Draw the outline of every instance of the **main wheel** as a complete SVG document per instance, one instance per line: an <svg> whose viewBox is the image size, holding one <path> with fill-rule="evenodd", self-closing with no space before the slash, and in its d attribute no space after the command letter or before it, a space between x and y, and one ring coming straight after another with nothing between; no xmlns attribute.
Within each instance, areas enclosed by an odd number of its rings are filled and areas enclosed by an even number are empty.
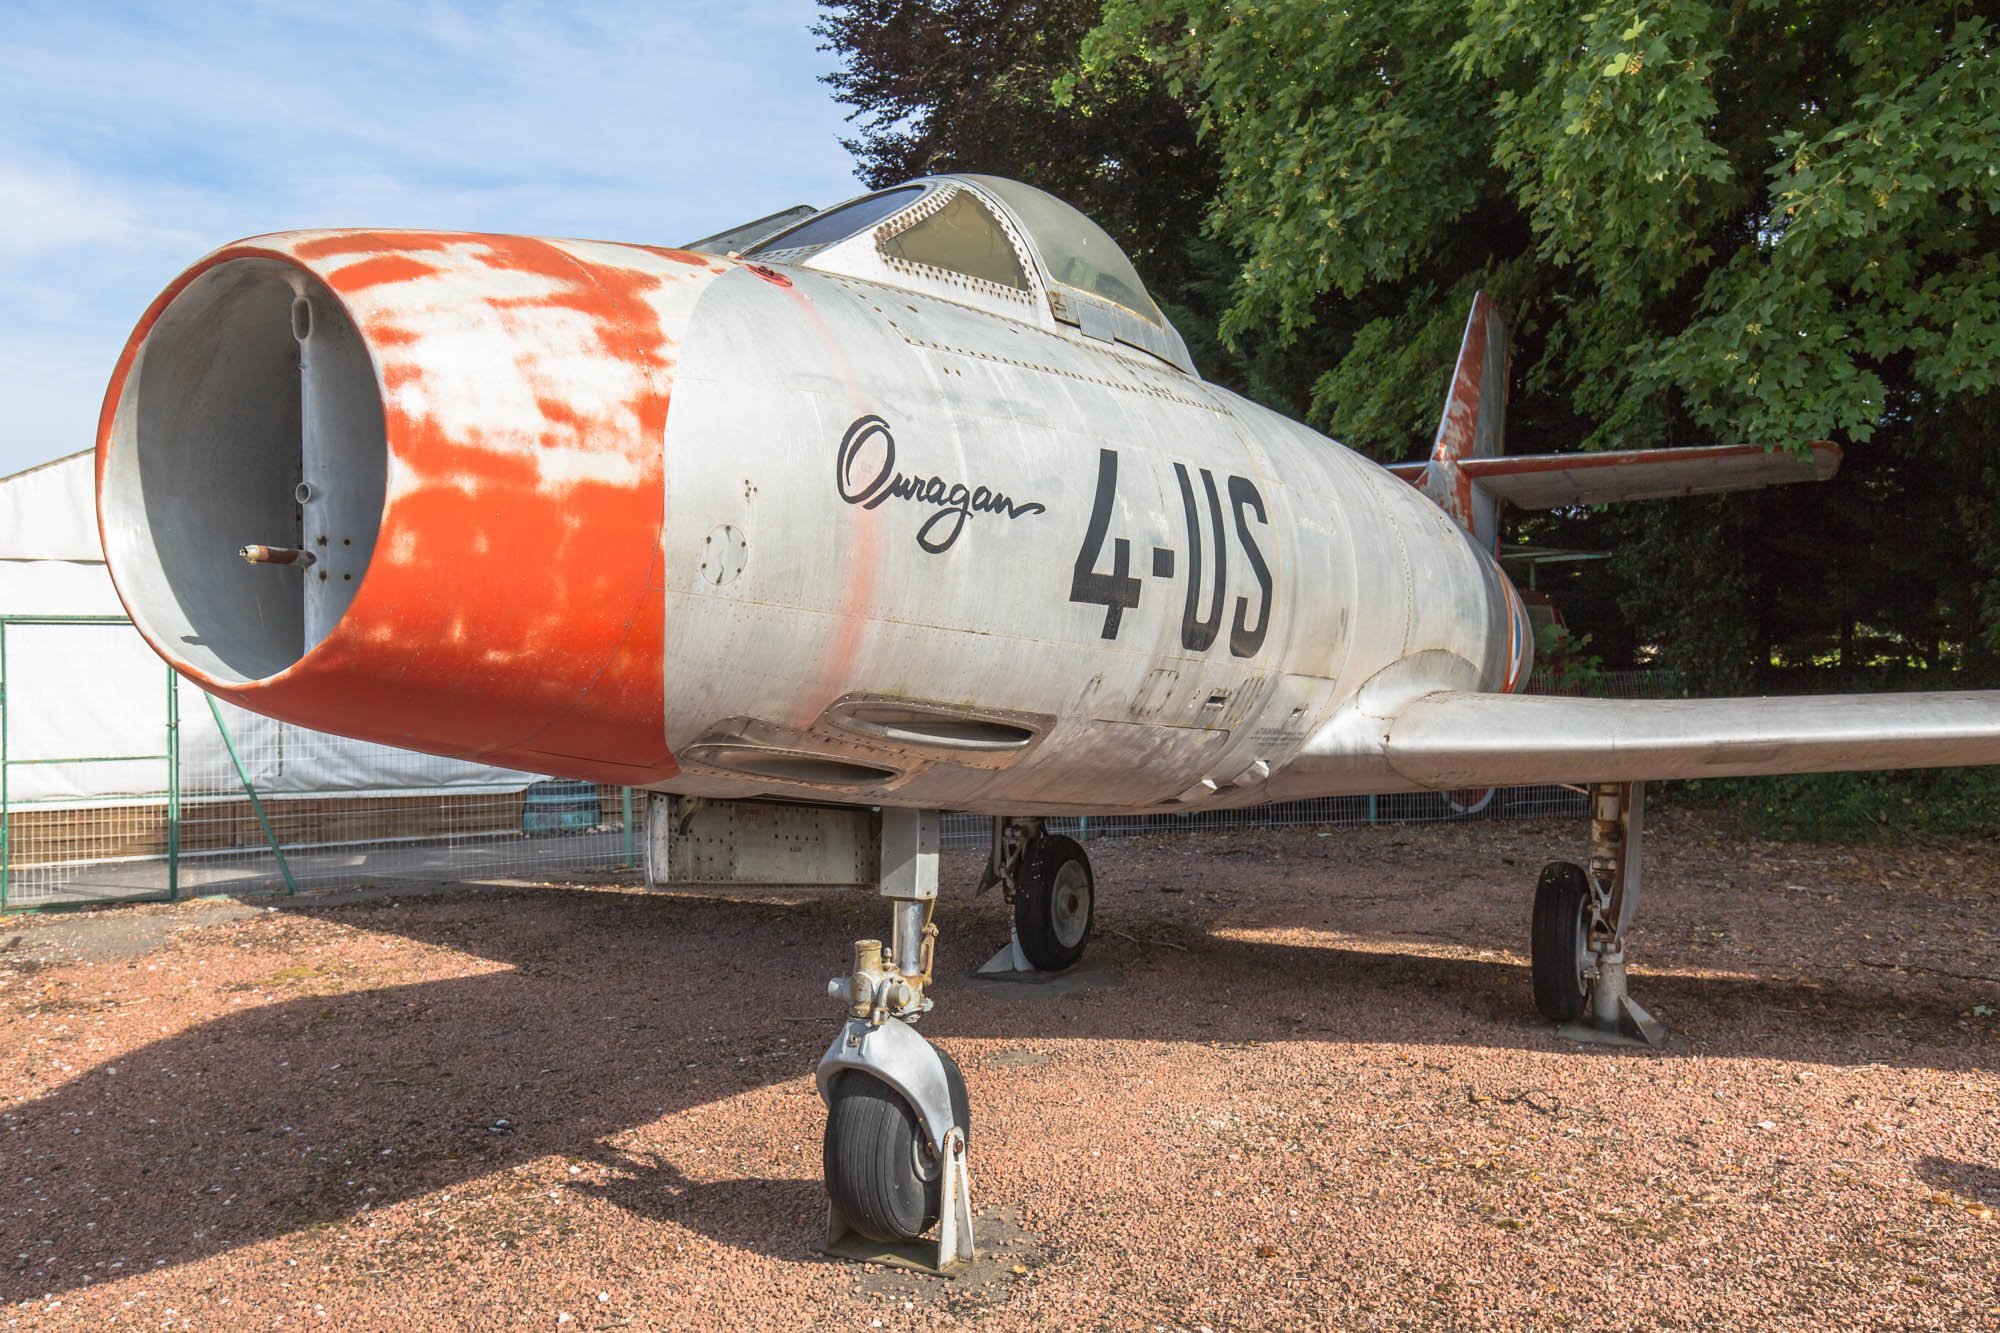
<svg viewBox="0 0 2000 1333"><path fill-rule="evenodd" d="M1014 906L1015 926L1022 952L1037 969L1053 973L1074 965L1083 956L1094 918L1094 883L1086 853L1075 840L1064 835L1042 835L1027 846L1015 883Z"/></svg>
<svg viewBox="0 0 2000 1333"><path fill-rule="evenodd" d="M902 1241L916 1239L937 1222L940 1211L943 1164L930 1144L915 1111L894 1088L865 1073L848 1069L833 1084L823 1147L824 1178L830 1198L855 1230L875 1241ZM969 1140L969 1100L961 1071L947 1052L937 1050L945 1071L954 1118Z"/></svg>
<svg viewBox="0 0 2000 1333"><path fill-rule="evenodd" d="M1585 871L1574 863L1556 862L1543 867L1536 888L1531 929L1531 970L1537 1010L1556 1024L1571 1023L1582 1017L1589 996L1584 966L1588 957L1588 929L1585 912L1590 893Z"/></svg>

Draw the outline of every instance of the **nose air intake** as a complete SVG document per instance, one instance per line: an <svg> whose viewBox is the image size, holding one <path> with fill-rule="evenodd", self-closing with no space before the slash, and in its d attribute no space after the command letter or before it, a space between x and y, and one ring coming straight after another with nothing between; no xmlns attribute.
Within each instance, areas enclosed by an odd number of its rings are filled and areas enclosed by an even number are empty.
<svg viewBox="0 0 2000 1333"><path fill-rule="evenodd" d="M229 245L196 264L157 300L129 341L99 419L99 515L110 573L136 625L160 655L212 693L288 722L399 746L595 781L645 783L679 771L666 741L664 703L663 446L674 373L694 306L728 261L649 247L464 233L327 231L277 234Z"/></svg>
<svg viewBox="0 0 2000 1333"><path fill-rule="evenodd" d="M154 641L173 645L186 664L219 681L241 684L274 676L292 666L326 637L348 608L367 571L385 502L386 452L384 417L367 346L341 304L315 275L273 259L243 258L208 269L178 293L136 351L111 423L114 436L145 447L113 448L105 462L101 514L107 551L135 619Z"/></svg>

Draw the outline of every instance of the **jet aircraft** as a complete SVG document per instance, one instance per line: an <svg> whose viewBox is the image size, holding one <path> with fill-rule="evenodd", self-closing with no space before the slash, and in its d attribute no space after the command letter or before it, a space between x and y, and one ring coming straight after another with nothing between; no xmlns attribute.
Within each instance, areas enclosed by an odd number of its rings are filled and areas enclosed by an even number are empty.
<svg viewBox="0 0 2000 1333"><path fill-rule="evenodd" d="M1625 992L1624 938L1640 888L1643 783L1648 779L2000 762L2000 694L1619 701L1525 695L1533 646L1525 607L1496 560L1500 505L1575 505L1827 478L1840 458L1827 443L1791 453L1747 446L1527 457L1503 455L1507 334L1491 301L1475 300L1429 457L1388 469L1200 377L1178 335L1110 236L1063 201L1012 180L955 174L916 180L821 211L793 210L682 248L440 232L327 230L261 236L219 248L178 277L143 316L116 367L101 416L97 460L101 528L111 573L136 626L171 666L219 697L298 724L435 753L647 789L663 873L871 883L892 905L887 941L856 941L851 967L829 986L847 1015L820 1065L831 1242L898 1244L935 1232L936 1264L971 1254L963 1078L912 1026L931 1007L939 811L993 817L985 880L1012 899L1018 965L1059 970L1082 956L1094 919L1094 882L1084 847L1046 828L1050 816L1201 810L1330 795L1553 782L1590 784L1590 853L1542 871L1530 935L1535 1003L1575 1035L1657 1041L1661 1028Z"/></svg>

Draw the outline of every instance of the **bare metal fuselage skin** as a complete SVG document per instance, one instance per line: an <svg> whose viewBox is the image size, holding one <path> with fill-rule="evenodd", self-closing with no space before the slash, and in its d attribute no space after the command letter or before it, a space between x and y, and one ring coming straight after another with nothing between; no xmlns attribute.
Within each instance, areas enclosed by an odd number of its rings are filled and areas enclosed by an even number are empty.
<svg viewBox="0 0 2000 1333"><path fill-rule="evenodd" d="M684 771L662 789L718 797L783 791L703 760L746 761L730 740L802 753L838 754L895 771L870 790L872 801L997 813L1102 812L1241 803L1348 790L1320 775L1309 790L1285 779L1286 764L1366 683L1386 671L1432 689L1504 691L1526 666L1525 616L1497 564L1420 492L1318 433L1147 357L917 294L794 268L766 277L741 268L720 277L691 315L665 436L666 685L669 741ZM1020 727L1031 739L978 752L940 745L918 712L893 725L895 701ZM1381 775L1363 771L1354 791L1378 789Z"/></svg>
<svg viewBox="0 0 2000 1333"><path fill-rule="evenodd" d="M215 693L285 720L410 748L681 793L1035 814L1185 809L1401 787L1357 698L1518 689L1528 664L1527 618L1496 562L1421 492L1333 441L1139 351L1056 324L1042 303L1033 319L843 274L633 246L442 233L318 232L259 238L216 251L161 296L133 336L108 393L99 438L100 513L110 568L135 622L164 658ZM253 542L314 552L313 564L249 567L235 552Z"/></svg>

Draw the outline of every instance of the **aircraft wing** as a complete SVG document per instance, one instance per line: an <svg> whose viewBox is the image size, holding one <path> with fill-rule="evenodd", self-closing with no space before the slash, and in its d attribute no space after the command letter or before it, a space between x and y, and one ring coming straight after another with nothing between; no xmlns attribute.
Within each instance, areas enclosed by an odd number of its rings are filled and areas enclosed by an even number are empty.
<svg viewBox="0 0 2000 1333"><path fill-rule="evenodd" d="M1458 460L1457 469L1485 492L1525 509L1548 509L1565 505L1642 500L1719 492L1830 479L1840 466L1841 449L1826 441L1814 441L1805 455L1744 445L1485 457ZM1390 464L1389 471L1418 485L1427 463Z"/></svg>
<svg viewBox="0 0 2000 1333"><path fill-rule="evenodd" d="M1625 700L1445 691L1418 696L1379 722L1389 768L1416 786L1440 789L1552 782L1632 781L2000 763L2000 691L1663 700Z"/></svg>

